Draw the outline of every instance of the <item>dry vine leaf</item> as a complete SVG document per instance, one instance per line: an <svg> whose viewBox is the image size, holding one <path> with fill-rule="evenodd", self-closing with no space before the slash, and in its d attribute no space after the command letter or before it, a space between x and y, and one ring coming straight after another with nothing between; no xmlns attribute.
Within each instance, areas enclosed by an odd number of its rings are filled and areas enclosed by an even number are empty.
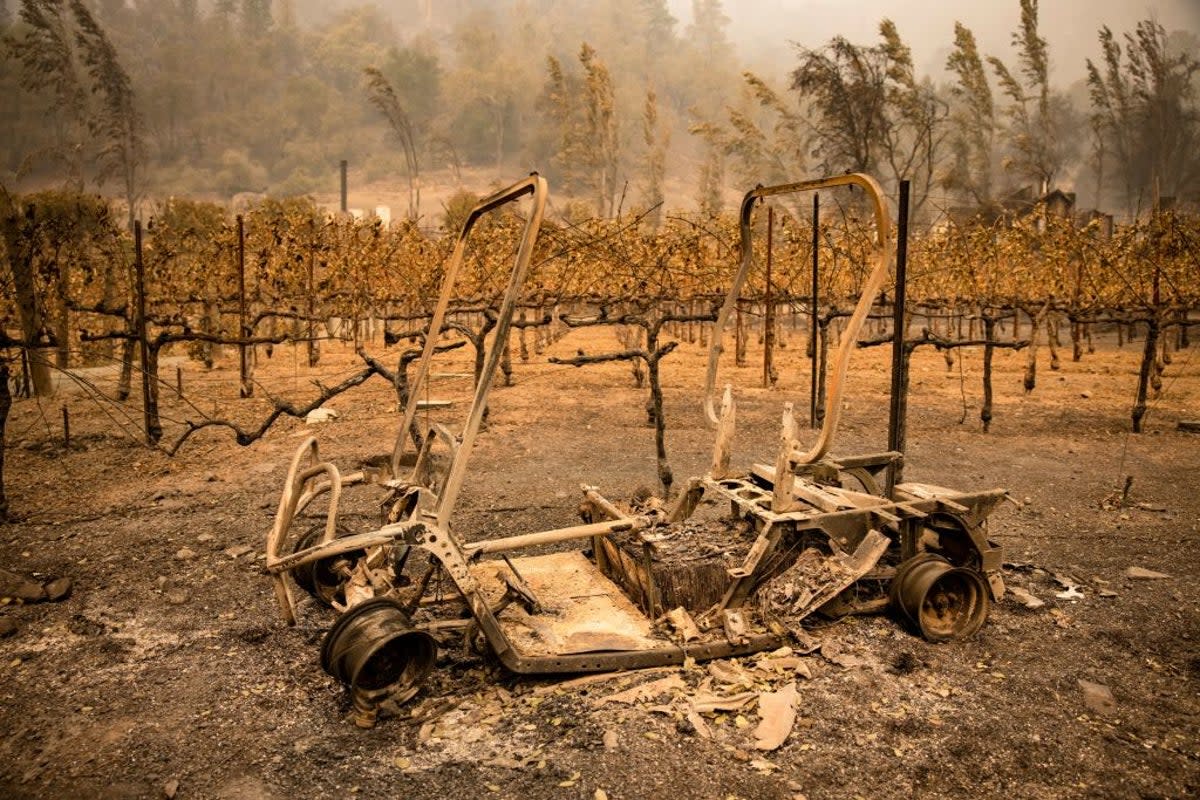
<svg viewBox="0 0 1200 800"><path fill-rule="evenodd" d="M692 707L699 713L710 713L718 711L740 711L754 703L759 697L759 693L748 691L733 695L722 696L704 692L699 693L691 698Z"/></svg>
<svg viewBox="0 0 1200 800"><path fill-rule="evenodd" d="M758 695L760 722L754 731L756 748L762 750L774 750L781 746L790 734L796 718L796 704L798 695L795 682L791 682L776 692L762 693Z"/></svg>
<svg viewBox="0 0 1200 800"><path fill-rule="evenodd" d="M713 661L707 665L707 671L717 682L728 685L751 687L754 683L755 678L735 662Z"/></svg>
<svg viewBox="0 0 1200 800"><path fill-rule="evenodd" d="M695 730L697 735L704 739L712 739L712 733L711 729L703 718L698 710L692 705L686 713L686 720L692 725Z"/></svg>
<svg viewBox="0 0 1200 800"><path fill-rule="evenodd" d="M665 693L686 688L686 685L680 675L673 674L663 678L638 685L626 690L602 697L596 701L597 706L612 702L616 702L630 705L651 699Z"/></svg>

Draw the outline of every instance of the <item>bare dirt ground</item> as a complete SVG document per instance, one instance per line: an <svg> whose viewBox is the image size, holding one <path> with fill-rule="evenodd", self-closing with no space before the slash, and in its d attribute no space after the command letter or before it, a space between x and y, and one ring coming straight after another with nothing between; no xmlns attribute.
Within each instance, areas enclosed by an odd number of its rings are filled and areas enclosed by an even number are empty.
<svg viewBox="0 0 1200 800"><path fill-rule="evenodd" d="M709 666L629 674L589 683L518 679L486 660L452 648L441 654L435 676L399 717L384 718L373 731L354 728L345 691L320 669L317 649L333 613L306 602L297 628L280 623L261 555L290 454L313 431L325 455L347 469L390 448L396 422L391 387L378 379L329 403L342 417L317 429L288 418L249 448L237 447L228 431L202 431L172 460L122 434L141 413L98 404L69 389L50 403L19 402L9 422L6 485L19 522L0 527L0 566L26 575L73 578L74 592L63 602L0 607L18 631L0 640L0 797L292 798L342 796L432 798L884 798L889 797L1180 798L1200 795L1200 603L1193 582L1200 574L1200 436L1176 431L1177 420L1200 418L1200 347L1177 353L1142 436L1126 434L1141 343L1119 350L1104 340L1095 354L1051 372L1043 355L1037 390L1026 397L1020 387L1021 354L997 353L997 416L987 436L978 427L980 353L965 353L961 372L924 348L914 358L906 478L958 488L1006 487L1021 505L1006 503L992 518L991 536L1006 547L1007 581L1046 602L1034 611L1007 595L978 635L963 643L928 645L885 616L853 618L811 629L823 646L796 671L757 657L738 660L745 687L762 690L797 682L798 722L783 747L767 754L754 749L755 706L707 718L713 736L704 739L680 714L682 700L713 679ZM617 347L611 331L576 330L515 371L515 386L493 392L489 425L479 440L455 527L468 540L575 523L581 483L597 484L611 498L625 498L654 480L652 433L645 425L644 398L621 363L578 369L547 364L544 356ZM726 368L722 376L740 384L736 465L772 459L783 400L807 408L807 383L797 334L781 355L784 379L776 390L756 389L761 367ZM704 350L686 343L664 361L669 446L678 485L704 469L712 443L699 406ZM877 349L856 354L837 454L885 449L887 353ZM357 368L351 348L333 342L315 371L284 347L258 366L263 389L303 400L314 377L331 382ZM264 415L263 400L236 400L236 356L211 372L183 363L184 394L195 406L250 421ZM621 690L675 673L683 686L629 705L601 700ZM1080 679L1109 686L1115 703L1106 710L1087 706ZM445 376L431 394L461 401L469 381ZM164 416L178 421L196 412L166 395ZM62 447L60 403L71 410L72 446ZM1166 573L1168 578L1138 581L1124 576L1130 566ZM1134 477L1128 505L1112 507L1126 474ZM445 373L467 372L466 355L444 359ZM369 496L347 519L370 526Z"/></svg>

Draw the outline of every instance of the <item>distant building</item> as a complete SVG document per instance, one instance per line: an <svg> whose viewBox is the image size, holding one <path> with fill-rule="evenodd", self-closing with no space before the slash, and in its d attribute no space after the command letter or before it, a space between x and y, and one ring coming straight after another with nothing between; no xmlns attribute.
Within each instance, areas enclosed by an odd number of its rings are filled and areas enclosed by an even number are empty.
<svg viewBox="0 0 1200 800"><path fill-rule="evenodd" d="M1036 194L1032 186L1025 186L1001 197L989 204L969 206L952 206L947 210L945 218L935 225L935 230L974 224L994 225L999 224L1009 224L1014 220L1038 215L1035 221L1038 230L1044 229L1046 220L1052 218L1071 220L1076 227L1082 228L1095 219L1100 219L1098 230L1104 238L1111 237L1113 228L1113 216L1096 210L1076 211L1076 194L1056 188L1040 195Z"/></svg>
<svg viewBox="0 0 1200 800"><path fill-rule="evenodd" d="M1076 197L1074 192L1065 192L1059 189L1054 189L1038 199L1037 203L1044 207L1043 217L1056 217L1064 219L1073 219Z"/></svg>

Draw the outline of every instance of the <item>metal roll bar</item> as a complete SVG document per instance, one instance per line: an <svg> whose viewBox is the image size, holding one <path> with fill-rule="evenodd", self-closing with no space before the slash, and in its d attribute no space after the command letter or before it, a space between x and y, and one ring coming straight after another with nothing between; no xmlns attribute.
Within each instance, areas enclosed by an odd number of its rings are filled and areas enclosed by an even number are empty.
<svg viewBox="0 0 1200 800"><path fill-rule="evenodd" d="M423 351L392 453L391 464L392 476L398 476L408 434L416 412L420 387L427 378L435 348L442 334L443 323L464 256L467 238L472 228L482 215L528 194L533 194L533 205L526 222L509 281L498 315L492 347L475 392L458 450L453 454L437 504L437 523L440 528L447 525L463 481L467 464L482 418L487 398L511 325L511 319L529 268L535 242L542 223L548 192L546 180L535 173L528 178L485 198L470 211L457 240L442 283L442 289L429 326Z"/></svg>
<svg viewBox="0 0 1200 800"><path fill-rule="evenodd" d="M714 426L719 422L715 400L715 390L719 359L723 349L722 338L730 316L735 307L753 260L751 221L752 210L757 201L774 196L851 185L863 188L872 203L876 226L875 264L864 285L857 304L844 332L837 356L826 400L824 422L817 440L807 452L793 454L793 463L808 464L818 461L830 450L840 417L842 386L859 331L887 277L892 257L891 223L886 199L879 184L870 176L858 173L767 187L758 186L745 195L741 205L740 218L741 261L729 292L719 313L709 355L705 384L705 414Z"/></svg>

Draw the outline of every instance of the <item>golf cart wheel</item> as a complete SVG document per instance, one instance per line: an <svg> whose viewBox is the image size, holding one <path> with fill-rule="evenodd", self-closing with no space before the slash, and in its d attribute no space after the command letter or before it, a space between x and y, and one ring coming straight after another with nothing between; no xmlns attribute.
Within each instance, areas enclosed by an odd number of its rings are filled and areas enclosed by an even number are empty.
<svg viewBox="0 0 1200 800"><path fill-rule="evenodd" d="M391 598L375 598L352 607L337 620L324 638L321 649L321 664L324 671L347 685L368 707L388 698L401 704L414 696L435 665L438 647L435 640L426 632L412 628L408 613L401 604Z"/></svg>
<svg viewBox="0 0 1200 800"><path fill-rule="evenodd" d="M943 557L923 552L901 564L891 586L890 598L905 622L925 639L935 642L963 639L975 634L983 625L991 608L987 584L980 573L970 568L955 567Z"/></svg>

